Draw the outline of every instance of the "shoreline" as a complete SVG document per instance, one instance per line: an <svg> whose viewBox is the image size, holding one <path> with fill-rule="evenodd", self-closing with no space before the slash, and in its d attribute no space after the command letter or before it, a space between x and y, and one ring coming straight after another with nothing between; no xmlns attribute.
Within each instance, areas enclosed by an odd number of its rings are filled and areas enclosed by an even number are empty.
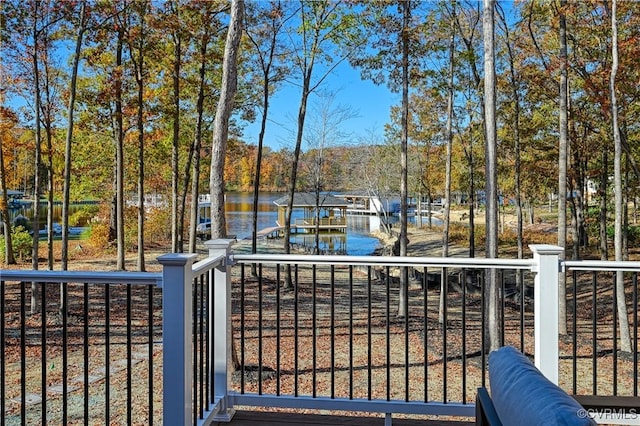
<svg viewBox="0 0 640 426"><path fill-rule="evenodd" d="M407 256L420 256L433 257L442 255L442 231L432 228L418 228L412 226L408 228L408 234L409 242L407 248ZM392 250L394 245L399 238L395 235L390 235L382 231L377 231L366 235L377 240L378 244L369 255L374 256L381 256L392 255ZM273 240L263 239L259 239L257 245L258 252L275 254L284 253L282 238ZM242 239L236 241L233 245L234 250L244 253L249 253L251 250L251 240ZM457 251L465 249L450 246L450 256L453 248ZM292 249L292 252L303 253L303 251Z"/></svg>
<svg viewBox="0 0 640 426"><path fill-rule="evenodd" d="M419 228L412 226L407 229L408 239L407 256L416 257L441 257L443 249L442 240L442 233L439 229L423 227ZM378 256L392 255L393 246L399 238L396 236L390 236L383 232L376 232L371 235L379 240L381 245L371 255ZM468 255L469 249L453 244L449 244L449 256L464 256Z"/></svg>

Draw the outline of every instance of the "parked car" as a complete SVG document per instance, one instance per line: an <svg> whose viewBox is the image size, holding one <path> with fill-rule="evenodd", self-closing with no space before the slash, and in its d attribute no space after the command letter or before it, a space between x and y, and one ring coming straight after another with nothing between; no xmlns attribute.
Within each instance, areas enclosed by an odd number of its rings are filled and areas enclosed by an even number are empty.
<svg viewBox="0 0 640 426"><path fill-rule="evenodd" d="M197 237L202 239L210 237L211 233L211 221L209 221L198 224L196 228L196 235Z"/></svg>

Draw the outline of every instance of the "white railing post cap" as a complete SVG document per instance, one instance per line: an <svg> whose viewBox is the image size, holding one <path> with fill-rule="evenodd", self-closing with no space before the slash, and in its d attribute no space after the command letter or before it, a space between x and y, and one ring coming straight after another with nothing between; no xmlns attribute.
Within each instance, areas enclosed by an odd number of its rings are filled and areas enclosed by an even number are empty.
<svg viewBox="0 0 640 426"><path fill-rule="evenodd" d="M204 243L205 246L210 250L216 250L227 249L234 243L238 241L235 239L216 239L214 240L209 240Z"/></svg>
<svg viewBox="0 0 640 426"><path fill-rule="evenodd" d="M532 252L537 254L544 255L549 255L560 254L564 252L564 248L556 245L544 244L531 244L529 246Z"/></svg>
<svg viewBox="0 0 640 426"><path fill-rule="evenodd" d="M157 257L157 261L162 265L171 266L185 266L188 264L193 262L198 255L194 253L168 253Z"/></svg>

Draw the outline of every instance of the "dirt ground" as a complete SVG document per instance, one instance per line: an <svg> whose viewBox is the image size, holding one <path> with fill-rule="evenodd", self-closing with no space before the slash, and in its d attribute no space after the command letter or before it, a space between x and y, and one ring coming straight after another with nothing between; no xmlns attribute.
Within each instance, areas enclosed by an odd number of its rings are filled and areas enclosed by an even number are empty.
<svg viewBox="0 0 640 426"><path fill-rule="evenodd" d="M301 286L295 298L291 292L284 294L281 308L285 314L280 320L284 331L278 342L275 335L274 293L278 287L274 276L267 275L260 292L255 281L249 281L245 289L245 302L262 309L239 309L239 285L234 285L234 325L239 328L242 312L245 320L245 342L243 348L246 365L263 365L280 369L280 392L309 391L314 381L320 394L343 396L367 397L367 388L373 383L372 397L386 397L378 392L390 380L392 398L404 398L407 384L412 399L423 399L424 365L428 366L428 398L444 398L443 382L447 382L448 399L472 402L482 377L481 359L478 355L480 331L476 309L480 303L477 295L467 295L465 304L460 293L450 293L450 328L446 336L438 322L438 289L432 288L427 298L419 287L411 287L411 317L407 323L389 314L389 307L397 304L395 287L386 293L377 294L371 323L360 315L354 323L349 317L349 304L338 303L333 319L325 305L318 305L315 319L310 316L314 306L298 305L302 310L297 320L304 333L298 337L292 332L296 320L291 314L295 302L314 300L348 300L348 281L344 277L335 280L336 286L331 291L329 273L320 271L317 276L320 284L313 292L309 285ZM578 287L580 304L577 313L580 335L576 341L578 393L588 394L595 385L600 395L611 393L612 377L617 376L619 393L626 393L633 385L633 362L629 357L614 355L611 336L611 291L599 291L598 330L594 335L591 330L591 285L585 280ZM116 270L115 255L94 250L86 244L74 242L69 270ZM409 256L442 256L442 234L436 230L409 227ZM561 386L570 390L574 368L572 362L573 342L569 339L561 340ZM506 306L510 323L505 339L506 344L519 345L518 306L509 302ZM147 271L161 271L157 257L168 252L167 244L156 244L145 251ZM275 391L276 381L272 371L263 381L246 378L244 391ZM19 350L7 347L5 354L11 354L7 370L7 383L19 384ZM149 360L142 357L136 360L133 376L142 389L146 386ZM61 360L58 349L49 355L51 385L58 380ZM524 310L526 324L525 353L533 353L531 310ZM159 345L153 352L155 382L161 384L162 352ZM40 323L39 316L27 316L27 326L33 328L35 340ZM451 245L450 256L468 256L468 249L458 245ZM29 360L29 377L40 377L40 363ZM20 319L14 314L5 324L5 330L18 330ZM264 251L277 252L279 241L264 241L260 245ZM127 253L126 270L136 271L136 253ZM460 319L462 305L469 308L466 332L462 328ZM71 404L82 404L82 390L70 393ZM360 367L352 371L347 367L349 350ZM536 224L536 231L556 232L552 225ZM121 324L123 312L115 309L111 319ZM158 420L162 413L159 393L154 407ZM463 212L452 212L452 220L464 223ZM112 352L115 362L123 357L121 345ZM381 245L393 244L394 239L379 234ZM311 283L309 270L300 274L300 282ZM105 359L104 348L96 347L95 359ZM123 405L119 394L114 405L114 416ZM356 297L358 304L366 303L366 291ZM122 373L116 373L113 385L124 382ZM105 381L93 383L99 396ZM592 368L597 365L598 383L594 385ZM236 242L237 249L246 249L248 241ZM69 357L74 363L80 353L74 351ZM385 377L385 365L391 365L390 376ZM463 346L470 355L467 359L461 357ZM593 340L597 340L597 354L592 353ZM257 347L258 333L263 333L261 346ZM39 410L36 405L30 409L37 418ZM51 332L59 326L55 321L49 325ZM201 246L198 251L203 258L207 251ZM236 332L236 347L243 344ZM11 402L11 409L14 414L19 406ZM353 335L349 334L350 321L355 328ZM241 385L236 377L234 385L238 391ZM10 267L32 269L25 264ZM37 355L37 348L29 348L28 352ZM404 366L405 356L409 356L409 367ZM338 368L331 368L331 355ZM48 395L54 402L60 395ZM366 287L355 283L360 292ZM355 281L362 281L366 277L359 275ZM50 408L55 409L56 403L51 401ZM39 268L47 269L44 261ZM155 392L162 392L159 384ZM424 299L429 304L423 309ZM368 328L372 337L367 339Z"/></svg>

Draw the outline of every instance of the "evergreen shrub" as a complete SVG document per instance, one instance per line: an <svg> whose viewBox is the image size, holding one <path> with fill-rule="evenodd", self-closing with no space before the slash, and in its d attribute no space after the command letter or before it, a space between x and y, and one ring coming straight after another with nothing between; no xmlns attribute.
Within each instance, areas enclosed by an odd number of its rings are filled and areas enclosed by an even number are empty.
<svg viewBox="0 0 640 426"><path fill-rule="evenodd" d="M27 261L31 260L33 239L28 230L22 226L12 227L11 237L14 256L17 261ZM0 252L3 259L6 257L6 241L4 235L0 237Z"/></svg>

